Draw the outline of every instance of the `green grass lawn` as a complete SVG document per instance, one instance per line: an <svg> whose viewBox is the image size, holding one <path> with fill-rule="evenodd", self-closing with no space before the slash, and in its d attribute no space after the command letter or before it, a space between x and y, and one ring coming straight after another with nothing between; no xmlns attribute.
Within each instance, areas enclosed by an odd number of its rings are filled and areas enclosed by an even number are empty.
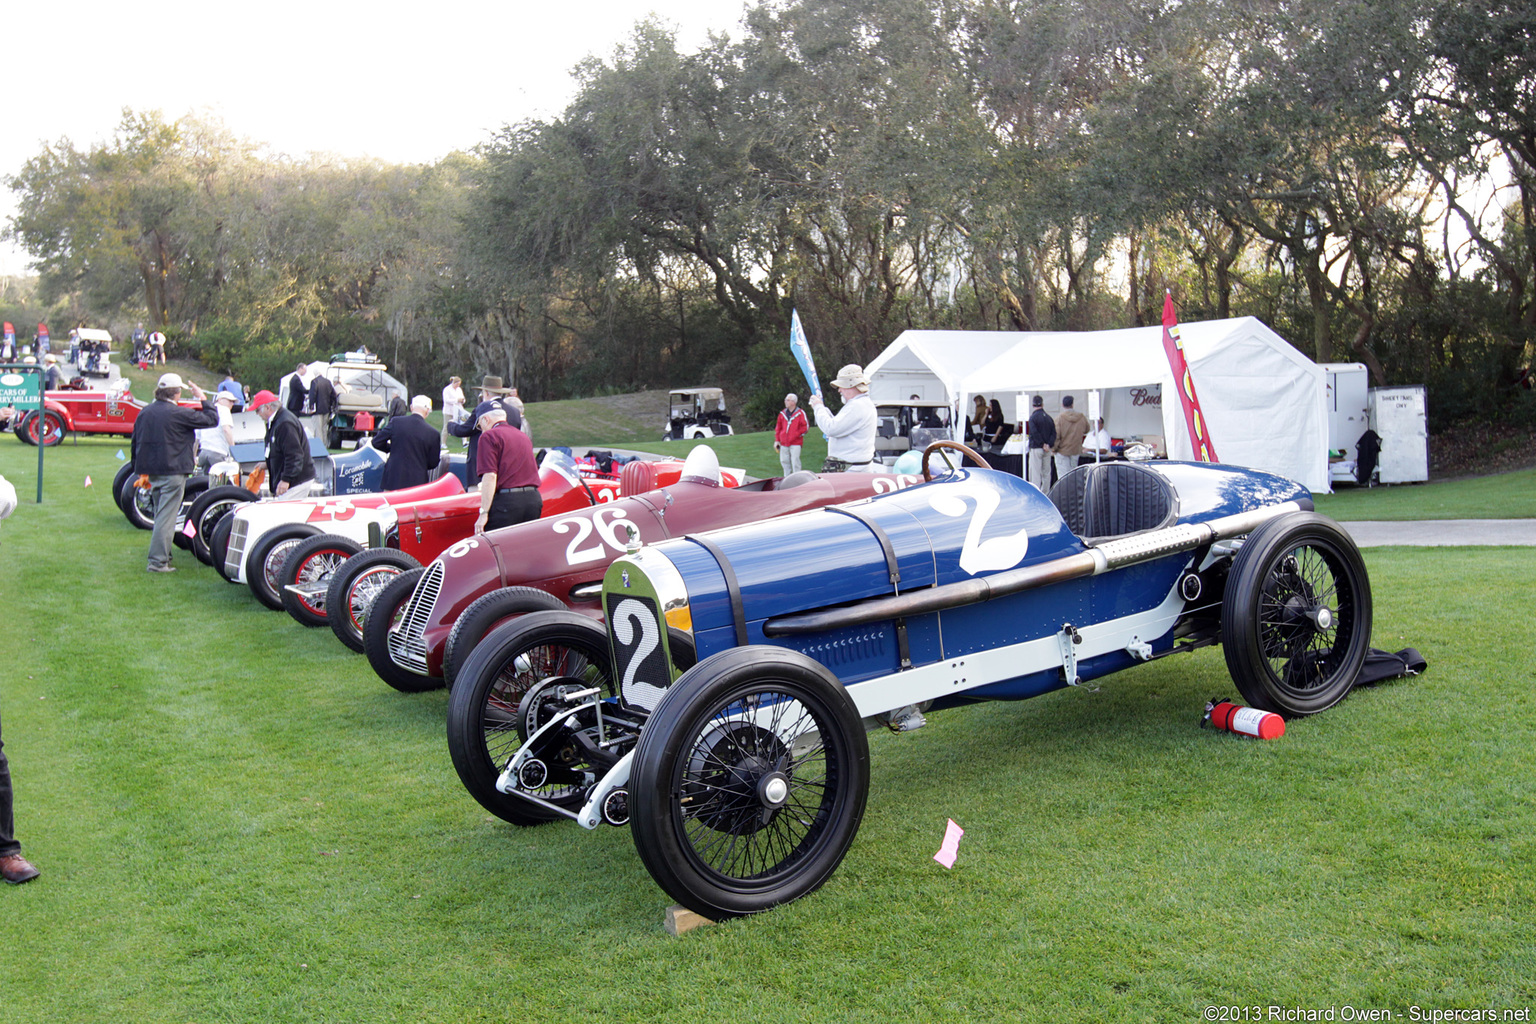
<svg viewBox="0 0 1536 1024"><path fill-rule="evenodd" d="M0 528L0 708L17 790L18 835L44 875L24 888L0 887L0 1013L16 1022L919 1021L1199 1021L1206 1005L1389 1008L1527 1007L1536 1002L1536 783L1536 673L1526 612L1536 605L1536 550L1370 548L1378 647L1418 646L1431 665L1423 677L1371 687L1268 744L1196 728L1206 698L1235 694L1218 648L1157 662L1084 689L936 714L915 734L872 734L873 785L863 827L842 867L818 894L767 914L670 938L660 928L668 900L643 869L626 831L555 824L524 831L490 818L460 787L445 750L442 692L408 696L389 689L325 630L306 630L179 552L174 576L144 573L148 534L129 528L105 492L119 442L89 441L47 453L44 504L32 505L36 451L0 436L0 467L24 503ZM952 872L932 861L949 817L967 830ZM746 464L752 437L722 444L727 463Z"/></svg>
<svg viewBox="0 0 1536 1024"><path fill-rule="evenodd" d="M1339 520L1499 519L1536 517L1536 470L1524 470L1490 476L1420 484L1383 487L1342 489L1333 494L1315 496L1317 510Z"/></svg>

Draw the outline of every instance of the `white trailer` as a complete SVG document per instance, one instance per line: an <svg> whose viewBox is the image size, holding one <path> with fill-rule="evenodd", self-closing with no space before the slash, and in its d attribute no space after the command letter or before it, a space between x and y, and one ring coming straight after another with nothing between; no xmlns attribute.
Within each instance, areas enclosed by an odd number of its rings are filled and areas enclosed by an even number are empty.
<svg viewBox="0 0 1536 1024"><path fill-rule="evenodd" d="M1378 478L1380 483L1424 482L1428 480L1427 421L1427 393L1424 385L1372 388L1368 394L1369 426L1382 438L1378 467Z"/></svg>

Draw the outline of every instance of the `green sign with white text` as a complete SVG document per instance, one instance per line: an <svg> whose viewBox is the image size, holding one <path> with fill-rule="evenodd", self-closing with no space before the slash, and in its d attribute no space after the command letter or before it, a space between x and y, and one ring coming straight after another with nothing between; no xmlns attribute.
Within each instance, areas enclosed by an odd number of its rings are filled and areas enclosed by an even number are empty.
<svg viewBox="0 0 1536 1024"><path fill-rule="evenodd" d="M31 410L40 408L42 392L42 375L37 372L18 372L9 369L0 371L0 408L9 405L19 410Z"/></svg>

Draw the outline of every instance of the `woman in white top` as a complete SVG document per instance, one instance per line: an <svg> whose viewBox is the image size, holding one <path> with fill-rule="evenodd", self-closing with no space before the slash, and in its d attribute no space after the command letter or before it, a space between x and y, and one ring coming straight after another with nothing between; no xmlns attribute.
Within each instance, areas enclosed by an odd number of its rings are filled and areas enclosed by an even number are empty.
<svg viewBox="0 0 1536 1024"><path fill-rule="evenodd" d="M442 392L443 424L440 433L442 446L447 449L449 436L447 426L462 419L465 414L465 397L460 376L452 376Z"/></svg>

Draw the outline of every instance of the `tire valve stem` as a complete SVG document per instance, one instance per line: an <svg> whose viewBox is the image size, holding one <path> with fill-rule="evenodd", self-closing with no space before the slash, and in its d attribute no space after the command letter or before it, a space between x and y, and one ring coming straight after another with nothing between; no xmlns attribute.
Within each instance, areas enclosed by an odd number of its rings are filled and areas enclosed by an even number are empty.
<svg viewBox="0 0 1536 1024"><path fill-rule="evenodd" d="M1257 709L1237 705L1223 698L1214 697L1206 704L1201 723L1202 728L1208 722L1215 728L1260 739L1276 739L1284 735L1285 722L1282 716Z"/></svg>

